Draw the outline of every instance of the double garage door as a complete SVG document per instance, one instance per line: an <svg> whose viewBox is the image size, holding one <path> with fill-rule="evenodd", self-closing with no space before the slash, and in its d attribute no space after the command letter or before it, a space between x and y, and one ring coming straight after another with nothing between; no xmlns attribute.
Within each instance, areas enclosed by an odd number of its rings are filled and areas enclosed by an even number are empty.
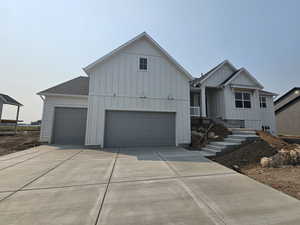
<svg viewBox="0 0 300 225"><path fill-rule="evenodd" d="M125 111L106 111L105 117L104 140L104 147L130 147L153 146L175 146L175 113L155 112ZM73 144L84 145L86 129L87 113L87 108L75 108L57 107L55 110L53 133L52 142L56 144Z"/></svg>
<svg viewBox="0 0 300 225"><path fill-rule="evenodd" d="M175 146L175 113L155 112L126 111L125 111L106 111L105 128L104 147L129 147L152 146Z"/></svg>

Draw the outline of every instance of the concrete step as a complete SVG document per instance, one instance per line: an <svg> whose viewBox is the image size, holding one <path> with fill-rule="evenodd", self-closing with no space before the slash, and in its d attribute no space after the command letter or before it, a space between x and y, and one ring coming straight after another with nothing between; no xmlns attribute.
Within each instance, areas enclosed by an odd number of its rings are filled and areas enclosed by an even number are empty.
<svg viewBox="0 0 300 225"><path fill-rule="evenodd" d="M242 135L235 134L233 135L228 135L227 138L235 139L248 140L254 140L259 139L259 136L255 135Z"/></svg>
<svg viewBox="0 0 300 225"><path fill-rule="evenodd" d="M230 142L224 141L222 142L210 142L210 145L224 147L226 147L224 148L238 145L240 144L235 142Z"/></svg>
<svg viewBox="0 0 300 225"><path fill-rule="evenodd" d="M215 149L213 150L222 151L225 147L226 149L226 146L222 146L209 144L205 146L206 148Z"/></svg>
<svg viewBox="0 0 300 225"><path fill-rule="evenodd" d="M232 134L245 135L256 135L256 131L246 130L231 130L232 132Z"/></svg>
<svg viewBox="0 0 300 225"><path fill-rule="evenodd" d="M246 140L246 139L232 138L225 138L224 140L227 142L232 142L241 144L242 142Z"/></svg>
<svg viewBox="0 0 300 225"><path fill-rule="evenodd" d="M216 156L216 154L217 153L206 150L202 150L199 152L203 155L201 156L207 157Z"/></svg>
<svg viewBox="0 0 300 225"><path fill-rule="evenodd" d="M217 153L222 152L222 150L219 150L211 148L207 146L202 148L201 149L201 150L210 151L208 152Z"/></svg>

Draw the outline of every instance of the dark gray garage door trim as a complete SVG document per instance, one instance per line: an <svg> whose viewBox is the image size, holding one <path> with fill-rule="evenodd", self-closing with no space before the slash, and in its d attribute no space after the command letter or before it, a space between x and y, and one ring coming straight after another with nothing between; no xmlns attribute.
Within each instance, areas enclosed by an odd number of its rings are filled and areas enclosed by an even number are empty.
<svg viewBox="0 0 300 225"><path fill-rule="evenodd" d="M77 107L71 106L73 107L63 106L56 106L54 107L53 118L52 126L51 139L51 143L54 144L65 144L63 143L56 143L56 136L54 135L58 135L55 133L57 126L56 122L57 116L58 109L59 110L64 110L62 109L71 110L74 112L77 110L81 110L81 117L83 120L79 122L80 121L75 120L71 127L71 131L80 131L78 135L80 135L79 137L80 141L76 138L74 142L70 142L66 144L83 145L85 144L86 129L87 115L87 107ZM78 122L77 124L75 123Z"/></svg>
<svg viewBox="0 0 300 225"><path fill-rule="evenodd" d="M104 147L122 147L165 146L176 146L176 112L172 111L152 111L130 110L111 110L107 109L105 112L104 141Z"/></svg>

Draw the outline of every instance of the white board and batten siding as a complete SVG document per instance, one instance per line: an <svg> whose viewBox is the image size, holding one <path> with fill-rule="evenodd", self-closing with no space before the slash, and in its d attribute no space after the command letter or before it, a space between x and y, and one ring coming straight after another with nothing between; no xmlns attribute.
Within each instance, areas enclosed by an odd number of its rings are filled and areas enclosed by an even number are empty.
<svg viewBox="0 0 300 225"><path fill-rule="evenodd" d="M235 120L244 120L246 129L247 128L261 130L263 126L269 126L271 133L275 134L276 132L275 118L273 100L272 96L265 96L267 103L267 108L260 108L260 100L259 98L260 94L258 89L254 89L247 91L250 93L251 101L251 108L236 108L235 103L235 91L240 91L229 86L224 87L224 96L226 104L225 105L225 118ZM253 86L255 85L252 80L242 73L233 80L231 84L235 85Z"/></svg>
<svg viewBox="0 0 300 225"><path fill-rule="evenodd" d="M176 144L190 143L190 129L189 100L190 95L189 88L189 79L178 69L157 49L149 42L144 39L140 39L93 68L89 73L90 80L88 104L88 115L86 139L86 145L97 145L104 146L105 118L105 110L112 110L137 111L162 112L176 112ZM148 67L147 71L139 71L139 57L146 57L148 61Z"/></svg>
<svg viewBox="0 0 300 225"><path fill-rule="evenodd" d="M63 96L52 96L46 95L45 98L43 109L43 114L41 128L40 141L43 142L51 143L52 137L52 132L54 121L55 106L56 107L60 107L81 108L87 108L88 104L88 97L86 96L75 97L75 96L71 97Z"/></svg>
<svg viewBox="0 0 300 225"><path fill-rule="evenodd" d="M244 70L237 76L229 83L231 84L219 89L207 89L206 93L207 95L207 107L208 113L212 118L216 118L220 117L226 120L241 120L245 121L245 127L247 128L260 130L264 126L269 126L272 133L276 134L275 116L274 112L273 97L271 96L265 96L267 101L267 108L260 108L259 91L257 85L253 80L249 78L249 77ZM218 87L221 83L232 75L236 70L232 65L226 63L219 68L219 69L215 71L213 75L206 79L203 83L204 86L209 87ZM244 91L247 91L247 86L249 87L248 92L251 93L251 108L236 108L235 103L235 92L238 89L231 88L230 85L240 85L245 87ZM254 89L250 88L252 87L257 87Z"/></svg>

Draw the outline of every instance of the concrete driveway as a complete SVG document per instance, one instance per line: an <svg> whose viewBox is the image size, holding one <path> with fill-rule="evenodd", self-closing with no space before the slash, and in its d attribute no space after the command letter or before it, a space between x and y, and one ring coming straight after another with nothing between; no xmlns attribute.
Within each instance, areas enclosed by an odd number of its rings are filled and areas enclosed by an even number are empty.
<svg viewBox="0 0 300 225"><path fill-rule="evenodd" d="M177 148L120 149L100 151L68 147L41 146L32 149L0 157L0 224L11 225L70 225L120 225L124 224L135 225L154 225L158 224L191 225L197 224L206 225L218 224L225 225L300 225L300 201L268 187L202 157L199 152L192 152Z"/></svg>

